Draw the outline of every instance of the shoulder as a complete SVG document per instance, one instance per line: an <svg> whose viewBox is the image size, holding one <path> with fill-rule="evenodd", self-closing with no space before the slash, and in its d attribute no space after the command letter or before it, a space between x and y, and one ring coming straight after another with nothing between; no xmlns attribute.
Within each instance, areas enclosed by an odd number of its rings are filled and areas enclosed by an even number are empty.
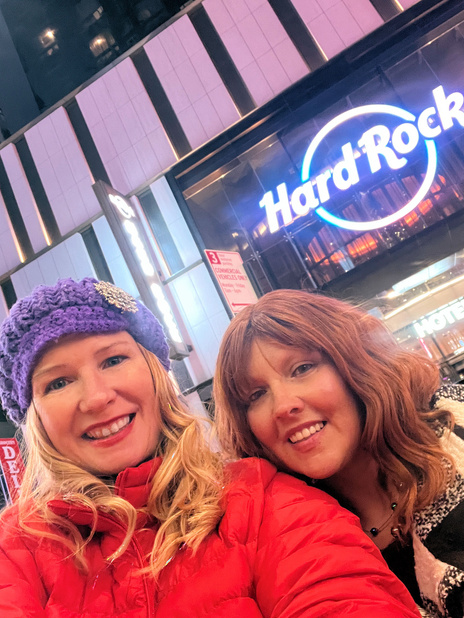
<svg viewBox="0 0 464 618"><path fill-rule="evenodd" d="M223 524L228 529L245 530L245 521L249 532L252 536L268 530L271 536L277 533L279 529L289 526L305 526L323 522L333 522L340 518L344 520L350 519L352 524L358 525L357 517L341 508L336 500L324 492L311 486L296 478L277 470L275 466L268 461L256 458L248 458L226 465L227 478L225 512Z"/></svg>
<svg viewBox="0 0 464 618"><path fill-rule="evenodd" d="M252 457L233 462L226 465L227 493L232 494L244 494L251 495L255 498L259 495L268 501L284 503L288 501L295 503L299 501L315 500L339 507L337 501L326 493L307 484L303 481L284 472L279 471L274 465L266 460Z"/></svg>
<svg viewBox="0 0 464 618"><path fill-rule="evenodd" d="M277 470L275 466L266 460L253 457L242 459L228 463L225 467L225 474L228 491L250 491L250 485L255 488L260 487L266 487L275 476L277 474Z"/></svg>
<svg viewBox="0 0 464 618"><path fill-rule="evenodd" d="M434 428L440 439L441 446L446 453L452 457L458 471L464 477L464 385L457 384L449 385L445 385L438 389L431 400L431 404L434 409L450 412L454 418L454 426L452 431L440 424Z"/></svg>
<svg viewBox="0 0 464 618"><path fill-rule="evenodd" d="M447 384L441 386L435 393L432 399L432 405L435 407L438 402L443 399L460 402L464 404L464 385L460 384Z"/></svg>
<svg viewBox="0 0 464 618"><path fill-rule="evenodd" d="M432 408L446 410L450 412L454 415L455 421L458 425L464 427L464 385L455 384L441 386L435 393L431 401Z"/></svg>
<svg viewBox="0 0 464 618"><path fill-rule="evenodd" d="M20 510L18 504L14 504L5 508L0 514L0 548L5 550L19 548L28 548L29 551L34 552L39 545L43 549L47 544L46 539L53 531L56 535L56 530L50 525L39 515L33 511L25 513L23 517L26 526L35 532L33 533L26 532L21 526L20 521Z"/></svg>
<svg viewBox="0 0 464 618"><path fill-rule="evenodd" d="M0 572L4 573L5 569L9 569L8 564L12 563L21 564L26 562L34 556L40 542L41 536L34 537L27 534L21 529L19 522L19 510L17 504L4 509L0 515Z"/></svg>
<svg viewBox="0 0 464 618"><path fill-rule="evenodd" d="M0 513L0 543L6 538L8 538L12 534L17 534L18 529L19 525L19 513L18 504L13 504L15 505L5 507Z"/></svg>

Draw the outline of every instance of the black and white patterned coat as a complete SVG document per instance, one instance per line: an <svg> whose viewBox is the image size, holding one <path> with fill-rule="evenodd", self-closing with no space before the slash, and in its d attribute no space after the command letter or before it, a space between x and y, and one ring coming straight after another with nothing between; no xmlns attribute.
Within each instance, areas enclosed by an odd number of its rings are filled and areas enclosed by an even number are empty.
<svg viewBox="0 0 464 618"><path fill-rule="evenodd" d="M413 534L413 544L417 582L428 613L424 612L424 616L459 618L463 618L464 588L464 385L449 385L441 388L435 395L433 401L433 407L448 410L454 414L456 425L454 432L445 430L440 437L443 448L453 456L456 466L456 477L454 483L450 485L444 495L424 510L416 513Z"/></svg>

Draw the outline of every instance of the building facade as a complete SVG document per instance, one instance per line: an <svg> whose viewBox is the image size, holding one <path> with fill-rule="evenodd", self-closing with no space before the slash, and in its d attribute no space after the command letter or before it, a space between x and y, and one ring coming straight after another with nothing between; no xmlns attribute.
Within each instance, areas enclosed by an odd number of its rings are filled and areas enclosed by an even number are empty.
<svg viewBox="0 0 464 618"><path fill-rule="evenodd" d="M219 342L235 309L209 255L231 255L247 286L247 298L280 287L319 289L361 302L387 322L402 344L435 358L453 379L458 379L464 342L463 192L464 98L464 11L456 0L197 0L184 5L164 2L156 18L152 3L137 2L137 14L127 14L129 3L77 2L80 36L59 56L66 34L52 17L60 2L44 2L29 45L42 45L44 65L34 72L31 51L22 47L8 12L10 2L0 2L12 58L22 70L21 90L29 93L29 108L20 111L27 124L20 127L14 114L23 102L6 83L0 90L4 129L0 152L0 320L14 302L40 283L52 284L60 277L94 276L113 282L147 303L162 319L171 342L174 371L180 386L195 406L208 399ZM56 80L47 61L55 56Z"/></svg>

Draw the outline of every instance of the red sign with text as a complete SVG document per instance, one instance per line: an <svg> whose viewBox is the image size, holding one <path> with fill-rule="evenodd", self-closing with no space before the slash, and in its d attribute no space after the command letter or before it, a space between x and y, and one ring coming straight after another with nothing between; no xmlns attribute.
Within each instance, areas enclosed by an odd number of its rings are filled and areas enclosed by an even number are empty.
<svg viewBox="0 0 464 618"><path fill-rule="evenodd" d="M205 253L225 297L233 313L237 313L246 306L253 304L257 301L257 297L244 269L241 257L238 252L206 250Z"/></svg>
<svg viewBox="0 0 464 618"><path fill-rule="evenodd" d="M24 466L18 443L15 438L0 438L0 463L9 493L11 502L15 500L18 494L24 471Z"/></svg>

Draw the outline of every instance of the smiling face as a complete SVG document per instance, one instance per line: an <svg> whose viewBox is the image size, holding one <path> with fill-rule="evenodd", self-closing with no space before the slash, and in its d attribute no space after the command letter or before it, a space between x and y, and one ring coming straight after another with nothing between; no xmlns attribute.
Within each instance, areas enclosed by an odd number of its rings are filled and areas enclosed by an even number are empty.
<svg viewBox="0 0 464 618"><path fill-rule="evenodd" d="M32 392L33 402L49 438L57 451L84 469L96 475L115 475L127 467L137 465L152 455L158 442L160 433L160 413L155 394L151 372L136 342L126 331L110 334L65 337L45 353L35 368L32 377Z"/></svg>
<svg viewBox="0 0 464 618"><path fill-rule="evenodd" d="M348 473L350 468L356 469L357 460L365 454L360 450L361 422L356 401L334 366L319 351L309 351L287 346L258 338L252 345L248 370L249 380L247 418L251 430L260 443L288 470L316 479L332 479Z"/></svg>

